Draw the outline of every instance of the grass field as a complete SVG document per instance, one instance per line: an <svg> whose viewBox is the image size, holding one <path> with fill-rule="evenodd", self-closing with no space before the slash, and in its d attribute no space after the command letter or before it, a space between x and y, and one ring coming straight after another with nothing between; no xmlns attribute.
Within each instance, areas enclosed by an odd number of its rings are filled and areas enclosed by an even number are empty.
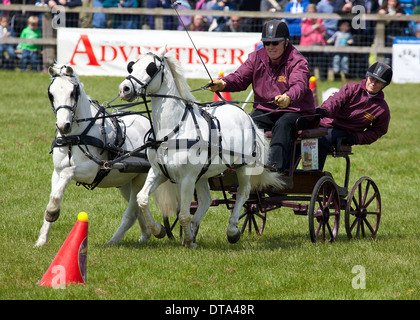
<svg viewBox="0 0 420 320"><path fill-rule="evenodd" d="M128 232L122 242L114 247L103 247L118 227L126 205L116 189L96 189L90 192L72 183L66 191L59 220L53 224L48 245L41 248L33 248L40 229L49 195L52 169L52 157L49 153L51 143L54 137L55 119L47 98L48 74L10 73L1 71L0 112L0 209L0 300L25 299L128 299L149 300L250 299L261 300L296 299L327 299L344 300L387 299L418 300L420 296L420 184L420 145L420 103L418 97L418 84L400 85L392 84L384 90L392 115L389 133L371 146L355 146L352 158L351 186L360 176L370 176L379 186L382 199L382 220L376 240L349 241L345 234L343 213L337 241L332 244L310 243L307 217L293 215L290 209L285 208L269 213L265 230L262 236L244 234L238 244L232 245L225 240L229 214L224 206L211 208L203 220L197 239L199 247L195 250L184 249L178 240L152 239L146 244L139 244L140 229L137 224ZM37 284L49 266L73 226L80 211L89 213L89 228L87 284L68 286L64 290L41 287ZM121 78L105 77L81 77L87 94L100 101L108 101L115 97ZM331 171L340 185L344 174L344 159L327 159L326 170ZM365 271L365 288L355 289L352 284L359 273L351 270L360 265ZM202 101L210 101L214 96L209 92L197 92L196 97ZM343 83L318 83L318 93L332 86L340 87ZM196 89L208 81L190 81L191 88ZM232 94L233 99L244 100L248 95L244 93ZM157 212L154 218L161 220Z"/></svg>

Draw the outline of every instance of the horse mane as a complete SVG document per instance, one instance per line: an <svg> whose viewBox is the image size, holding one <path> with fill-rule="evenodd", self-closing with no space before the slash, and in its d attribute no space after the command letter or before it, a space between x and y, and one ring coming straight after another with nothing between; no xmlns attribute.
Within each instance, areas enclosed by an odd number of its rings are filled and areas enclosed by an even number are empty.
<svg viewBox="0 0 420 320"><path fill-rule="evenodd" d="M170 54L166 53L164 57L173 75L175 84L180 94L181 98L191 101L196 101L196 100L192 93L185 77L184 76L184 72L181 64L176 58L173 54Z"/></svg>
<svg viewBox="0 0 420 320"><path fill-rule="evenodd" d="M49 72L51 76L51 78L58 77L67 77L70 81L72 83L75 85L79 84L83 87L82 83L80 83L79 77L77 73L75 72L73 68L64 64L63 65L56 63L55 63L49 68Z"/></svg>

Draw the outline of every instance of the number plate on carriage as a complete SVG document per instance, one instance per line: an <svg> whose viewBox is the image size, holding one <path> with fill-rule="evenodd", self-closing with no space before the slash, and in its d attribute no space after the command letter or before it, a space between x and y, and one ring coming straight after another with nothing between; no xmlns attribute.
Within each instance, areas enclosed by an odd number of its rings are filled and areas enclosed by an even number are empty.
<svg viewBox="0 0 420 320"><path fill-rule="evenodd" d="M318 168L318 139L303 139L301 142L302 167L303 170L317 170Z"/></svg>

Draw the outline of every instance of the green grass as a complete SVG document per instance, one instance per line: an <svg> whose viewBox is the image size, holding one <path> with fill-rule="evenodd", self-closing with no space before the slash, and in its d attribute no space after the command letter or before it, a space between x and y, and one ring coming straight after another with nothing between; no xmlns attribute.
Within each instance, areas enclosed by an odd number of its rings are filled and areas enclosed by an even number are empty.
<svg viewBox="0 0 420 320"><path fill-rule="evenodd" d="M72 183L66 191L59 220L53 224L48 245L41 248L33 248L42 224L45 207L48 201L52 168L52 157L49 153L54 134L55 120L47 98L48 76L43 74L1 72L0 127L2 133L0 139L0 299L223 299L420 299L420 288L419 187L420 148L418 144L420 133L420 104L417 96L418 85L391 85L384 90L392 115L390 129L387 135L371 146L356 146L352 158L351 186L360 176L370 176L379 186L382 199L382 220L376 240L349 241L345 234L343 213L338 238L334 244L312 244L309 239L307 217L293 215L290 209L284 208L269 213L263 237L245 234L237 244L231 245L225 240L229 214L224 206L211 208L203 220L197 240L199 247L195 250L187 250L177 241L152 239L146 244L137 244L141 229L135 224L119 245L109 248L102 247L118 227L126 205L116 189L96 189L90 192ZM89 213L89 230L87 284L69 286L62 290L41 287L37 285L74 225L79 211ZM105 77L82 77L86 92L98 101L109 101L115 97L121 78ZM352 288L352 267L362 265L366 272L366 288L357 290ZM338 183L342 181L344 166L343 159L327 159L326 170L332 172ZM202 101L211 101L214 95L209 92L197 92L196 97ZM326 82L317 84L319 93L331 86L341 86L342 83ZM205 84L208 80L190 81L191 88L195 89ZM244 100L248 95L244 93L232 94L233 99ZM157 212L154 217L160 222L160 216Z"/></svg>

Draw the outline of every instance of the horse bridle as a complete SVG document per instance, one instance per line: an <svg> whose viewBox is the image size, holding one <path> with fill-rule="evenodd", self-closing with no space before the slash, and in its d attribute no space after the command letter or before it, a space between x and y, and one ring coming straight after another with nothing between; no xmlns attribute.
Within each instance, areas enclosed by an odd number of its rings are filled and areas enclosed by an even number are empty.
<svg viewBox="0 0 420 320"><path fill-rule="evenodd" d="M137 61L136 62L132 61L127 65L127 70L130 74L125 79L129 80L135 93L143 97L146 95L146 90L148 86L153 80L157 75L160 71L161 73L161 85L163 82L164 71L163 73L164 66L163 59L162 59L156 55L148 51L147 55L152 55L154 59L154 62L152 62L147 66L146 71L150 78L146 83L144 83L135 77L131 75L132 71L132 67ZM140 88L140 92L137 92L134 85L133 80L138 83L141 87ZM159 69L157 66L156 61L157 61L161 62L160 63Z"/></svg>
<svg viewBox="0 0 420 320"><path fill-rule="evenodd" d="M73 98L74 102L73 106L67 105L61 105L56 108L54 106L54 96L50 93L50 88L54 82L57 77L61 77L61 75L56 75L58 76L54 76L54 77L48 88L48 95L52 109L55 115L57 115L57 112L61 109L67 109L71 111L72 115L72 122L73 122L78 104L80 96L80 85L78 84L73 84L73 89L71 95Z"/></svg>

